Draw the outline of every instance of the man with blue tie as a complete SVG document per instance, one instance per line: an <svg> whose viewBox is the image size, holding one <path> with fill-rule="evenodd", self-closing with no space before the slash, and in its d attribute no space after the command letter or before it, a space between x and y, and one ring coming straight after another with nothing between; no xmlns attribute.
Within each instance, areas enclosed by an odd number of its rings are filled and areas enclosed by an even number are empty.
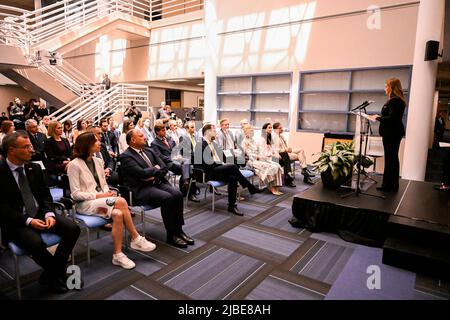
<svg viewBox="0 0 450 320"><path fill-rule="evenodd" d="M58 293L64 293L68 291L65 278L66 263L76 243L80 233L80 229L76 223L71 220L55 214L51 194L45 182L44 175L40 166L29 162L33 153L33 148L27 132L19 130L5 137L2 144L7 156L5 160L0 160L0 175L2 179L0 186L0 224L4 244L11 241L30 253L34 261L44 269L39 282L48 285L51 292ZM54 255L50 254L40 235L46 232L57 234L62 239Z"/></svg>

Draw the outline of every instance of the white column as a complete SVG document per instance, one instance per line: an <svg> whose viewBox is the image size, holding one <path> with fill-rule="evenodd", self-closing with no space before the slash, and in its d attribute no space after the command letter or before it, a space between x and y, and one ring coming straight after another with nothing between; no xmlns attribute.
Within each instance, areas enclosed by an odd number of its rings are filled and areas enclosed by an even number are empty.
<svg viewBox="0 0 450 320"><path fill-rule="evenodd" d="M438 62L437 61L424 61L425 54L426 42L430 40L440 41L443 28L445 5L445 0L421 0L419 8L413 69L408 117L402 174L402 178L406 179L424 181L426 168L433 110L433 104Z"/></svg>
<svg viewBox="0 0 450 320"><path fill-rule="evenodd" d="M217 120L217 76L218 72L217 53L217 25L216 4L216 0L210 0L205 2L205 7L204 11L205 17L204 21L205 29L205 41L204 86L204 120L215 124Z"/></svg>

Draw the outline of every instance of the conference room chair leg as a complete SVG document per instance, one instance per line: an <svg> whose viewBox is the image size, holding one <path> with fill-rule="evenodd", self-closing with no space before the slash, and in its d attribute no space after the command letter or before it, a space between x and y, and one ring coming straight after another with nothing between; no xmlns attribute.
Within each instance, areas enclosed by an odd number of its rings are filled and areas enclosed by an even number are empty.
<svg viewBox="0 0 450 320"><path fill-rule="evenodd" d="M143 207L141 209L141 216L142 232L142 236L145 237L146 237L146 233L145 218L145 211Z"/></svg>
<svg viewBox="0 0 450 320"><path fill-rule="evenodd" d="M212 187L212 211L214 214L215 210L215 191L216 191L214 187Z"/></svg>
<svg viewBox="0 0 450 320"><path fill-rule="evenodd" d="M86 228L86 239L87 255L87 261L89 267L90 264L90 235L89 228Z"/></svg>

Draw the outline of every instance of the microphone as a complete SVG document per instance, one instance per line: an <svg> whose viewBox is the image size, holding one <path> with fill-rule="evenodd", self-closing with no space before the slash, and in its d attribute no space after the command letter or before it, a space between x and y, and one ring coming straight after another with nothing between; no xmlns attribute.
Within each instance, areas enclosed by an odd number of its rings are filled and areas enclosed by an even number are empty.
<svg viewBox="0 0 450 320"><path fill-rule="evenodd" d="M375 102L376 101L369 100L364 101L361 105L360 105L356 107L351 110L352 111L358 110L366 107L371 104Z"/></svg>

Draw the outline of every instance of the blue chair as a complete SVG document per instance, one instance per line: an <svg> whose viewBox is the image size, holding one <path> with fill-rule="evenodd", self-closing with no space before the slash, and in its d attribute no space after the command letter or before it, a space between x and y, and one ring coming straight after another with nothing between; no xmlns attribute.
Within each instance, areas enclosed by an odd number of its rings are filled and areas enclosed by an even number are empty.
<svg viewBox="0 0 450 320"><path fill-rule="evenodd" d="M13 242L9 242L8 247L13 254L15 269L15 275L14 277L16 282L17 294L18 299L21 300L22 298L20 276L20 272L19 257L29 255L27 251L23 249ZM44 243L46 244L47 248L53 246L57 244L62 240L58 235L50 233L41 233L41 237ZM54 203L56 207L63 211L65 208L63 204L59 203ZM72 264L74 264L74 252L71 253Z"/></svg>
<svg viewBox="0 0 450 320"><path fill-rule="evenodd" d="M194 168L194 175L197 179L191 179L188 190L188 195L190 190L192 181L195 181L206 185L204 196L205 201L209 187L212 189L212 212L215 213L215 190L228 184L226 183L228 182L211 180L206 180L206 176L203 170L198 168ZM245 178L249 179L254 177L254 172L250 170L244 169L240 169L240 171ZM240 190L238 189L237 199L241 198L240 197ZM186 201L186 208L187 206L187 199Z"/></svg>

